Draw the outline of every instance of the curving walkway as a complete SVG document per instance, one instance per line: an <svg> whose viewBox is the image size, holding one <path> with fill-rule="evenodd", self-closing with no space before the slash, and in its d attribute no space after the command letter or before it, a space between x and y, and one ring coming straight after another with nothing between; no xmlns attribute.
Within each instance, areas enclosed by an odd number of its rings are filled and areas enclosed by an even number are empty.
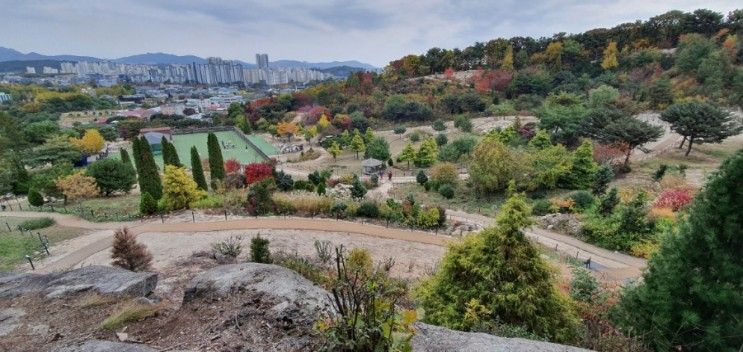
<svg viewBox="0 0 743 352"><path fill-rule="evenodd" d="M68 269L74 267L90 257L111 247L113 230L122 227L128 227L133 233L206 232L228 230L262 229L319 231L355 234L442 246L457 239L455 238L422 231L386 227L374 224L321 218L279 217L242 218L223 221L179 222L164 223L154 222L141 222L93 223L71 215L41 212L5 212L1 215L16 217L52 217L62 226L96 230L89 235L94 239L65 255L40 262L37 271L48 272ZM582 260L591 259L592 268L603 275L609 280L624 280L639 277L646 264L645 260L594 246L572 237L537 228L525 229L526 235L533 240L549 248L553 248L567 256L572 256ZM453 210L446 210L449 218L471 221L485 227L492 224L492 218Z"/></svg>

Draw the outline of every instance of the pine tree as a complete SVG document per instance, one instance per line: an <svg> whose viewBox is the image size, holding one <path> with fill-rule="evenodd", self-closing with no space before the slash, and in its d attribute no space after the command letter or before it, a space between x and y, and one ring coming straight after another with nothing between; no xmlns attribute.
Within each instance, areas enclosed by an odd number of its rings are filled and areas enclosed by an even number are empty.
<svg viewBox="0 0 743 352"><path fill-rule="evenodd" d="M145 192L141 194L139 208L140 214L146 215L150 215L156 213L158 209L157 201L148 193Z"/></svg>
<svg viewBox="0 0 743 352"><path fill-rule="evenodd" d="M135 170L139 173L141 162L141 152L140 139L136 137L135 137L132 142L132 147L133 159Z"/></svg>
<svg viewBox="0 0 743 352"><path fill-rule="evenodd" d="M171 165L175 166L180 167L182 166L179 159L177 152L173 144L168 141L164 135L161 140L162 152L163 161L164 165Z"/></svg>
<svg viewBox="0 0 743 352"><path fill-rule="evenodd" d="M602 165L596 173L594 181L592 187L592 191L594 195L601 195L605 193L609 183L613 180L614 176L613 169L608 165Z"/></svg>
<svg viewBox="0 0 743 352"><path fill-rule="evenodd" d="M199 189L206 191L208 188L207 183L205 178L201 161L197 148L193 145L190 152L191 154L191 161L192 175Z"/></svg>
<svg viewBox="0 0 743 352"><path fill-rule="evenodd" d="M212 188L215 188L216 181L220 181L224 180L225 174L224 166L224 162L220 145L218 140L215 134L210 132L208 135L208 149L210 172L210 177L212 184Z"/></svg>
<svg viewBox="0 0 743 352"><path fill-rule="evenodd" d="M671 123L671 129L684 137L683 141L679 147L680 149L688 141L687 149L685 155L688 156L694 143L700 144L705 143L719 143L731 136L737 135L743 128L730 113L717 107L717 106L707 103L694 101L685 103L673 104L661 114L661 120Z"/></svg>
<svg viewBox="0 0 743 352"><path fill-rule="evenodd" d="M601 66L604 70L610 70L615 68L619 66L617 57L618 53L617 43L614 41L610 41L606 48L603 52L603 58Z"/></svg>
<svg viewBox="0 0 743 352"><path fill-rule="evenodd" d="M634 332L656 350L711 351L738 351L743 343L743 302L741 295L743 272L743 238L741 231L743 224L743 148L731 156L709 180L690 208L689 215L678 228L678 233L665 237L658 252L650 259L642 283L629 290L619 303L617 320L621 326Z"/></svg>
<svg viewBox="0 0 743 352"><path fill-rule="evenodd" d="M183 167L183 166L180 161L177 151L173 143L169 143L170 152L171 156L171 165L173 165L179 167Z"/></svg>
<svg viewBox="0 0 743 352"><path fill-rule="evenodd" d="M570 171L566 176L567 180L564 180L568 187L575 189L584 189L589 188L593 184L598 167L593 158L593 148L592 144L589 140L585 140L573 153L572 164Z"/></svg>
<svg viewBox="0 0 743 352"><path fill-rule="evenodd" d="M137 243L135 234L130 233L126 227L115 231L112 249L112 265L121 267L128 270L135 271L145 271L151 269L152 255L143 244Z"/></svg>
<svg viewBox="0 0 743 352"><path fill-rule="evenodd" d="M549 133L545 129L540 129L528 143L529 147L535 148L540 150L548 148L552 146Z"/></svg>
<svg viewBox="0 0 743 352"><path fill-rule="evenodd" d="M139 176L138 179L141 193L148 193L156 200L160 199L162 195L162 186L158 169L153 156L149 143L144 137L141 137L138 143L138 147L139 153L135 160L139 159L139 163L137 172Z"/></svg>
<svg viewBox="0 0 743 352"><path fill-rule="evenodd" d="M601 199L598 210L601 215L606 216L610 215L619 202L619 200L617 188L612 187L608 193L603 197Z"/></svg>
<svg viewBox="0 0 743 352"><path fill-rule="evenodd" d="M547 265L541 258L539 252L524 235L522 229L531 224L530 211L524 196L520 194L513 194L503 206L496 221L497 227L485 229L477 235L466 236L464 240L450 246L436 274L424 282L416 294L425 310L424 321L461 330L496 328L501 324L512 326L522 326L532 333L552 341L565 342L575 341L577 334L578 320L566 297L560 294L554 285L552 273Z"/></svg>

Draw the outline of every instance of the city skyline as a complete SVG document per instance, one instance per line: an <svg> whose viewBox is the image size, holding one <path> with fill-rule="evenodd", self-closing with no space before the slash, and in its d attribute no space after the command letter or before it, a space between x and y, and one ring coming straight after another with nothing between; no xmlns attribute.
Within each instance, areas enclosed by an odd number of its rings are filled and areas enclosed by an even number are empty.
<svg viewBox="0 0 743 352"><path fill-rule="evenodd" d="M525 6L522 2L506 1L496 4L486 1L467 1L467 7L453 0L438 0L423 3L394 1L341 3L334 1L321 1L310 4L291 1L264 3L260 1L225 1L218 4L196 1L174 4L166 1L123 0L115 6L90 0L68 1L49 1L19 2L4 8L0 16L0 32L15 34L0 40L0 46L10 47L25 52L84 55L110 59L148 52L163 52L181 55L216 56L250 62L256 52L269 53L272 57L308 61L359 60L382 68L390 61L408 54L421 54L431 47L451 48L468 46L475 42L516 35L547 36L560 32L574 33L597 27L608 27L651 17L672 9L690 11L701 7L725 13L740 5L736 1L726 0L709 1L702 4L694 1L682 0L649 3L638 0L598 1L590 4L571 0L549 1L535 1ZM152 40L133 41L132 38L148 38Z"/></svg>

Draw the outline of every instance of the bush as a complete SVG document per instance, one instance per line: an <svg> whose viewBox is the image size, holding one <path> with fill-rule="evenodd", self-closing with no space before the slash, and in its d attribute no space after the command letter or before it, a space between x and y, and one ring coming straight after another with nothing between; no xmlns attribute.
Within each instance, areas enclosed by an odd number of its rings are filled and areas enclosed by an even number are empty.
<svg viewBox="0 0 743 352"><path fill-rule="evenodd" d="M151 269L152 255L143 244L137 243L136 236L125 227L115 231L112 252L112 265L133 271L145 271Z"/></svg>
<svg viewBox="0 0 743 352"><path fill-rule="evenodd" d="M584 302L591 302L598 293L599 286L595 278L591 275L589 271L581 268L573 268L573 278L570 284L570 295L574 300Z"/></svg>
<svg viewBox="0 0 743 352"><path fill-rule="evenodd" d="M456 186L459 181L459 174L456 165L448 162L443 162L435 165L431 168L430 173L430 180L438 185L442 185L447 184L452 186Z"/></svg>
<svg viewBox="0 0 743 352"><path fill-rule="evenodd" d="M661 164L658 168L654 173L652 178L653 178L654 181L660 181L666 173L668 168L669 167L665 164Z"/></svg>
<svg viewBox="0 0 743 352"><path fill-rule="evenodd" d="M545 215L551 213L551 205L550 201L544 199L540 199L535 201L534 201L532 205L532 211L533 215L540 216Z"/></svg>
<svg viewBox="0 0 743 352"><path fill-rule="evenodd" d="M191 203L200 199L206 196L206 192L199 189L195 181L188 174L184 168L166 164L163 179L163 195L161 199L165 209L170 210L176 210L190 207Z"/></svg>
<svg viewBox="0 0 743 352"><path fill-rule="evenodd" d="M684 208L692 202L693 198L690 189L681 189L677 188L675 189L667 189L662 192L656 199L653 206L661 208L670 208L674 211L678 211Z"/></svg>
<svg viewBox="0 0 743 352"><path fill-rule="evenodd" d="M408 138L409 138L411 142L415 143L420 141L421 137L421 135L420 131L417 131L417 130L410 134L409 134Z"/></svg>
<svg viewBox="0 0 743 352"><path fill-rule="evenodd" d="M432 125L432 128L436 131L442 131L446 130L446 127L444 121L440 120L436 120Z"/></svg>
<svg viewBox="0 0 743 352"><path fill-rule="evenodd" d="M448 142L448 138L443 134L439 134L435 137L436 144L440 147L446 145Z"/></svg>
<svg viewBox="0 0 743 352"><path fill-rule="evenodd" d="M43 218L31 219L21 222L18 226L23 229L28 230L35 230L44 228L49 227L55 224L55 220L48 217Z"/></svg>
<svg viewBox="0 0 743 352"><path fill-rule="evenodd" d="M465 115L460 115L456 117L454 125L462 131L467 133L472 132L473 126L469 116Z"/></svg>
<svg viewBox="0 0 743 352"><path fill-rule="evenodd" d="M28 193L28 201L30 205L39 207L43 205L44 204L44 200L42 195L35 189L30 189Z"/></svg>
<svg viewBox="0 0 743 352"><path fill-rule="evenodd" d="M191 208L198 209L207 209L220 208L224 203L224 198L218 195L210 194L203 198L193 202L190 205Z"/></svg>
<svg viewBox="0 0 743 352"><path fill-rule="evenodd" d="M586 191L577 191L572 193L569 197L574 202L576 207L581 210L584 210L590 207L594 202L594 197L590 192Z"/></svg>
<svg viewBox="0 0 743 352"><path fill-rule="evenodd" d="M444 184L439 187L438 191L444 198L449 199L453 198L454 196L455 191L453 187L448 184Z"/></svg>
<svg viewBox="0 0 743 352"><path fill-rule="evenodd" d="M272 195L272 199L275 205L277 212L284 214L292 213L296 211L302 215L314 216L320 214L327 214L331 212L332 200L328 197L312 193L299 193L288 194L276 193Z"/></svg>
<svg viewBox="0 0 743 352"><path fill-rule="evenodd" d="M220 254L233 260L237 258L241 254L242 250L242 238L239 236L231 236L225 240L220 241L212 244L212 248L214 252Z"/></svg>
<svg viewBox="0 0 743 352"><path fill-rule="evenodd" d="M377 204L373 202L363 202L356 211L356 215L365 217L370 218L379 218L379 208Z"/></svg>
<svg viewBox="0 0 743 352"><path fill-rule="evenodd" d="M262 238L259 234L251 240L250 248L251 254L251 261L258 263L271 263L271 259L269 247L270 242L267 238Z"/></svg>
<svg viewBox="0 0 743 352"><path fill-rule="evenodd" d="M157 202L150 194L145 192L141 195L140 202L139 210L141 214L151 215L157 212L158 206Z"/></svg>
<svg viewBox="0 0 743 352"><path fill-rule="evenodd" d="M393 131L394 131L395 134L404 134L406 131L406 127L402 126L396 126Z"/></svg>
<svg viewBox="0 0 743 352"><path fill-rule="evenodd" d="M514 105L510 101L506 101L499 104L494 104L488 107L487 111L491 114L495 116L511 116L516 115L517 111Z"/></svg>
<svg viewBox="0 0 743 352"><path fill-rule="evenodd" d="M423 170L421 170L417 173L416 178L416 182L421 185L423 185L427 183L428 182L428 178Z"/></svg>
<svg viewBox="0 0 743 352"><path fill-rule="evenodd" d="M315 191L315 185L310 182L306 180L298 180L294 181L293 186L295 190L300 190L304 191L313 192Z"/></svg>

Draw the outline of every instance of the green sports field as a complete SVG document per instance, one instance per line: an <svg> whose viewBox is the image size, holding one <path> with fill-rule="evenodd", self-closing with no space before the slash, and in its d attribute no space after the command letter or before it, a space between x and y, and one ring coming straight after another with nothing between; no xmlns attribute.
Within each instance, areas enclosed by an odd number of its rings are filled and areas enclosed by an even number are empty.
<svg viewBox="0 0 743 352"><path fill-rule="evenodd" d="M220 143L224 160L236 159L244 164L264 161L263 157L240 137L236 132L232 131L214 132ZM178 153L181 163L186 164L190 163L190 150L192 146L196 147L202 159L208 158L207 147L207 133L190 134L174 135L172 141ZM251 135L248 138L266 154L271 155L277 154L277 150L269 143L258 136ZM162 156L156 156L158 164L162 162Z"/></svg>

